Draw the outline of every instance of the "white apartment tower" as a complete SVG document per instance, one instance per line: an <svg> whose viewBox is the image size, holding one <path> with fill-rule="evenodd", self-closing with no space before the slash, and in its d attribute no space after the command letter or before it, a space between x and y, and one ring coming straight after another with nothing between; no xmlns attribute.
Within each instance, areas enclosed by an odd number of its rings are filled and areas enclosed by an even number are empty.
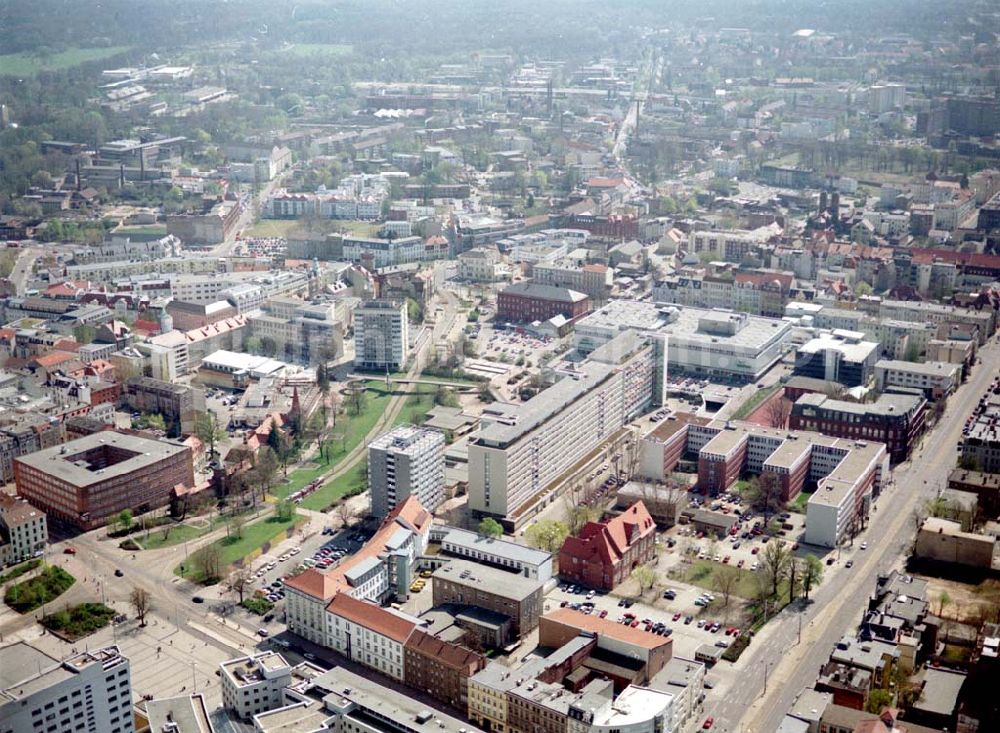
<svg viewBox="0 0 1000 733"><path fill-rule="evenodd" d="M354 316L355 330L355 367L360 369L397 371L402 369L405 365L409 350L407 309L405 303L385 300L372 300L364 303L356 309Z"/></svg>
<svg viewBox="0 0 1000 733"><path fill-rule="evenodd" d="M371 512L374 517L381 519L410 495L414 496L426 510L434 512L444 499L444 435L438 431L410 426L400 426L380 436L369 445L368 456L368 470L371 499Z"/></svg>
<svg viewBox="0 0 1000 733"><path fill-rule="evenodd" d="M21 733L27 731L43 731L47 733L134 733L130 663L115 646L74 655L61 662L23 643L17 643L0 649L0 674L4 687L0 692L0 733Z"/></svg>

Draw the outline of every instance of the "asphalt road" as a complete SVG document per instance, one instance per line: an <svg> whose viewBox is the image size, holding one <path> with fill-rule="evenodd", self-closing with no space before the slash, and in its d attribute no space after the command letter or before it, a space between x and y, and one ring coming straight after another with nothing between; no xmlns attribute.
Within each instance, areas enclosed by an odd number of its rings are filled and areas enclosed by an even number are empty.
<svg viewBox="0 0 1000 733"><path fill-rule="evenodd" d="M980 350L982 363L974 369L969 380L950 398L944 416L932 432L927 434L909 461L895 468L892 484L879 498L869 527L850 548L844 548L836 566L825 568L826 576L808 606L786 607L779 619L766 626L734 667L740 674L741 684L733 688L723 700L707 700L706 714L715 717L714 731L721 733L773 733L801 690L811 687L820 668L838 639L855 630L878 575L903 566L915 531L914 512L946 485L947 477L957 460L957 447L964 421L991 384L998 371L992 367L1000 351L995 339ZM853 569L843 567L847 558L855 560ZM867 551L859 550L862 540L868 543Z"/></svg>

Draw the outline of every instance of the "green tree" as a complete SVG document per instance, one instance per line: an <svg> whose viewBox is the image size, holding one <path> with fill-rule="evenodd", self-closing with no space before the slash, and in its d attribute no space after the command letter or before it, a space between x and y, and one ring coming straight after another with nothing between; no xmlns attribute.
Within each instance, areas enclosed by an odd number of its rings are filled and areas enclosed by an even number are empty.
<svg viewBox="0 0 1000 733"><path fill-rule="evenodd" d="M137 426L141 429L156 430L166 432L166 425L165 420L162 414L157 414L145 413L139 417Z"/></svg>
<svg viewBox="0 0 1000 733"><path fill-rule="evenodd" d="M559 550L569 533L567 525L557 520L540 520L528 527L524 533L525 540L532 546L553 553Z"/></svg>
<svg viewBox="0 0 1000 733"><path fill-rule="evenodd" d="M893 701L893 696L891 692L887 690L877 688L870 691L865 707L866 712L878 715L885 708L890 706Z"/></svg>
<svg viewBox="0 0 1000 733"><path fill-rule="evenodd" d="M872 286L868 283L863 281L857 284L854 289L855 295L859 297L868 296L872 294L873 290Z"/></svg>
<svg viewBox="0 0 1000 733"><path fill-rule="evenodd" d="M800 573L802 581L802 586L805 597L808 601L810 590L815 586L819 585L822 580L823 572L823 565L820 559L816 556L810 553L805 556L803 566Z"/></svg>
<svg viewBox="0 0 1000 733"><path fill-rule="evenodd" d="M652 588L656 581L656 573L649 565L641 564L635 567L630 574L630 577L637 582L639 589L639 594L641 595Z"/></svg>
<svg viewBox="0 0 1000 733"><path fill-rule="evenodd" d="M294 506L293 502L286 500L275 503L274 514L277 519L281 521L290 521L294 513Z"/></svg>
<svg viewBox="0 0 1000 733"><path fill-rule="evenodd" d="M122 532L127 534L133 524L133 515L130 509L124 509L117 515L117 522Z"/></svg>
<svg viewBox="0 0 1000 733"><path fill-rule="evenodd" d="M224 427L220 424L216 415L212 412L200 413L196 419L194 431L196 436L209 450L209 460L216 455L216 445L227 438L227 433Z"/></svg>
<svg viewBox="0 0 1000 733"><path fill-rule="evenodd" d="M478 532L481 536L489 538L500 538L503 534L503 528L501 524L491 517L486 517L478 524Z"/></svg>

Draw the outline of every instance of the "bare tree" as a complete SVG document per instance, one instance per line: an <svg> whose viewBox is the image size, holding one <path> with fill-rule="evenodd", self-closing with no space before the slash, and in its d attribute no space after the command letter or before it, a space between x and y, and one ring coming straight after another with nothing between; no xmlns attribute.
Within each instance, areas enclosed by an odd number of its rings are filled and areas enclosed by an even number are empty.
<svg viewBox="0 0 1000 733"><path fill-rule="evenodd" d="M238 595L239 603L242 604L244 599L244 595L251 586L253 581L253 576L250 567L240 567L228 576L227 585L230 591Z"/></svg>
<svg viewBox="0 0 1000 733"><path fill-rule="evenodd" d="M152 608L152 596L145 588L133 587L129 599L133 609L140 623L140 627L146 627L146 616Z"/></svg>
<svg viewBox="0 0 1000 733"><path fill-rule="evenodd" d="M713 584L722 596L723 603L723 607L728 607L730 602L731 595L736 592L740 581L740 571L728 565L718 565L713 573Z"/></svg>
<svg viewBox="0 0 1000 733"><path fill-rule="evenodd" d="M779 583L787 576L792 557L791 552L784 542L775 541L766 545L760 556L760 566L763 576L767 578L771 587L771 596L777 596Z"/></svg>
<svg viewBox="0 0 1000 733"><path fill-rule="evenodd" d="M348 499L345 498L337 505L336 510L338 516L341 521L342 527L350 527L356 516L356 511Z"/></svg>
<svg viewBox="0 0 1000 733"><path fill-rule="evenodd" d="M766 406L764 415L768 425L777 428L783 428L787 426L792 409L792 403L781 395L768 401Z"/></svg>

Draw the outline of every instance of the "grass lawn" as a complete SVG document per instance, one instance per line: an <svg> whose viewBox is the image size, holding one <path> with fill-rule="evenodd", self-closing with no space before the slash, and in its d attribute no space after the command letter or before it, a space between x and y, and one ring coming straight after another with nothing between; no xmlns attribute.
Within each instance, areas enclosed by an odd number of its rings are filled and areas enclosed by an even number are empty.
<svg viewBox="0 0 1000 733"><path fill-rule="evenodd" d="M706 589L716 595L716 603L719 603L719 593L713 577L714 570L723 565L707 560L700 560L693 563L684 579L690 583ZM733 595L750 600L757 596L757 588L756 573L752 571L739 569L740 580Z"/></svg>
<svg viewBox="0 0 1000 733"><path fill-rule="evenodd" d="M243 526L239 537L235 536L222 537L210 545L218 548L220 552L221 577L227 577L229 566L272 541L286 538L289 529L307 521L306 517L295 513L288 519L282 519L275 515L270 515L263 519ZM194 580L189 570L186 574L183 562L174 569L174 574Z"/></svg>
<svg viewBox="0 0 1000 733"><path fill-rule="evenodd" d="M741 420L746 418L775 392L782 387L780 385L772 385L771 387L760 390L756 392L732 415L732 419Z"/></svg>
<svg viewBox="0 0 1000 733"><path fill-rule="evenodd" d="M366 464L363 458L344 474L334 479L303 499L301 506L309 510L321 511L334 504L346 496L353 495L367 487L365 478Z"/></svg>
<svg viewBox="0 0 1000 733"><path fill-rule="evenodd" d="M304 222L293 219L289 220L281 219L261 219L243 232L243 237L287 237L289 233L305 227Z"/></svg>
<svg viewBox="0 0 1000 733"><path fill-rule="evenodd" d="M0 55L0 75L25 76L32 76L43 71L54 71L68 69L91 61L95 61L112 57L130 50L131 46L113 46L105 48L77 48L46 56L39 56L28 52Z"/></svg>
<svg viewBox="0 0 1000 733"><path fill-rule="evenodd" d="M294 44L280 51L281 55L303 58L312 58L317 57L334 58L350 54L353 50L353 46L349 44L332 44L304 43L302 44Z"/></svg>
<svg viewBox="0 0 1000 733"><path fill-rule="evenodd" d="M220 525L214 521L209 525L202 527L197 527L185 524L168 527L151 532L148 538L139 537L135 538L145 550L155 550L173 546L203 536Z"/></svg>
<svg viewBox="0 0 1000 733"><path fill-rule="evenodd" d="M42 625L71 641L75 641L91 634L108 625L116 612L112 609L100 603L84 603L79 605L47 615L41 621Z"/></svg>
<svg viewBox="0 0 1000 733"><path fill-rule="evenodd" d="M424 422L426 414L435 406L435 399L436 387L429 390L418 387L416 391L407 398L392 425L409 424L419 425Z"/></svg>
<svg viewBox="0 0 1000 733"><path fill-rule="evenodd" d="M42 562L41 559L32 559L15 566L0 576L0 585L16 579L40 566Z"/></svg>
<svg viewBox="0 0 1000 733"><path fill-rule="evenodd" d="M25 581L9 586L4 595L4 602L18 613L27 613L59 597L75 583L75 578L70 574L58 566L48 566L38 575Z"/></svg>
<svg viewBox="0 0 1000 733"><path fill-rule="evenodd" d="M788 511L804 514L806 513L806 506L810 497L812 496L813 492L809 492L801 491L796 497L794 501L790 502L787 506Z"/></svg>
<svg viewBox="0 0 1000 733"><path fill-rule="evenodd" d="M243 558L251 552L278 537L284 538L288 529L296 526L306 521L306 517L294 513L290 519L283 519L272 515L263 520L250 524L244 525L240 537L228 536L216 541L222 549L222 563L225 567Z"/></svg>
<svg viewBox="0 0 1000 733"><path fill-rule="evenodd" d="M354 236L375 237L380 227L379 224L366 221L356 220L336 220L334 229L344 231Z"/></svg>

